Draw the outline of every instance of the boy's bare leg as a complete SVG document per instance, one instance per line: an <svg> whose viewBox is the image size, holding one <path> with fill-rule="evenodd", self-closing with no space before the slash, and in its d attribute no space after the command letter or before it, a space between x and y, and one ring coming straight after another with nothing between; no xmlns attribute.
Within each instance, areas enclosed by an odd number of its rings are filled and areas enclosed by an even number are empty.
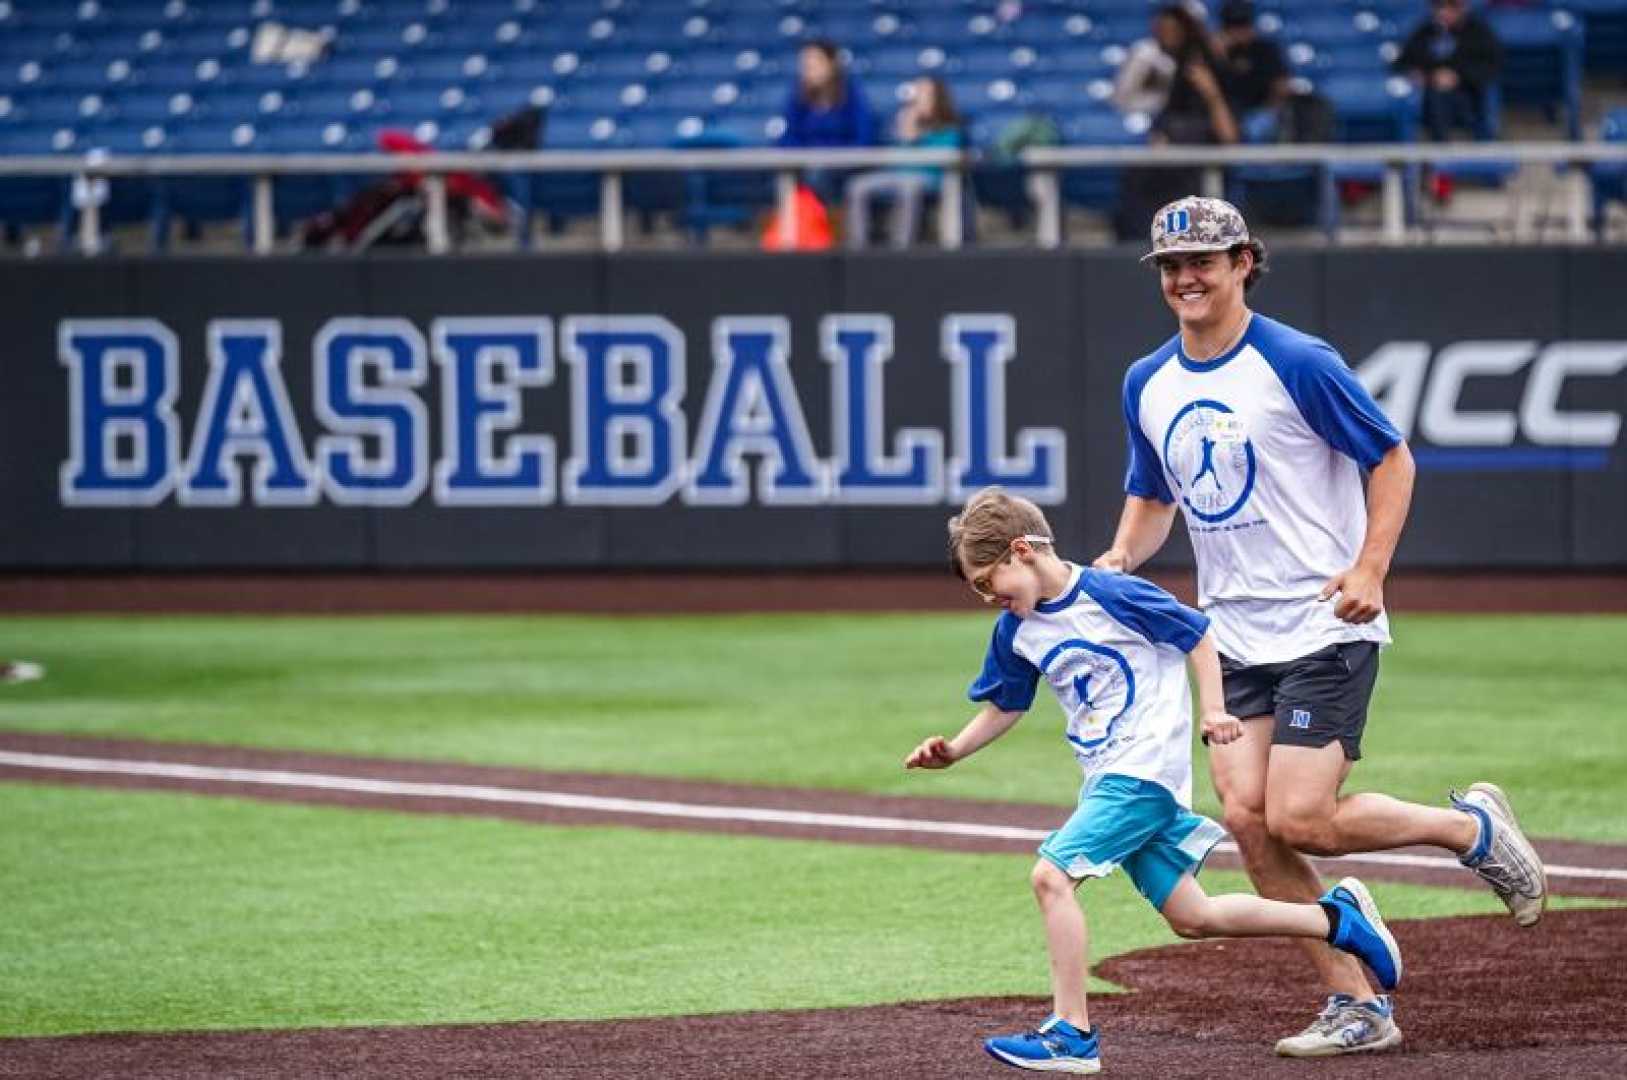
<svg viewBox="0 0 1627 1080"><path fill-rule="evenodd" d="M1364 793L1340 797L1338 793L1350 765L1337 741L1320 748L1277 745L1270 749L1266 795L1266 817L1270 833L1297 850L1316 855L1337 855L1386 850L1413 845L1428 845L1443 848L1460 856L1471 850L1479 836L1479 822L1468 813L1453 809L1408 803L1383 794Z"/></svg>
<svg viewBox="0 0 1627 1080"><path fill-rule="evenodd" d="M1325 940L1330 928L1327 915L1318 904L1290 903L1244 894L1207 895L1200 884L1189 873L1180 879L1162 909L1163 916L1176 933L1186 938L1283 936Z"/></svg>
<svg viewBox="0 0 1627 1080"><path fill-rule="evenodd" d="M1324 892L1323 884L1309 860L1280 839L1272 836L1267 828L1267 779L1270 761L1273 720L1269 715L1246 719L1242 738L1230 744L1210 747L1211 776L1223 805L1225 826L1239 847L1250 881L1262 897L1293 903L1314 903ZM1361 1002L1377 997L1357 960L1320 941L1300 937L1299 943L1329 992L1347 994Z"/></svg>
<svg viewBox="0 0 1627 1080"><path fill-rule="evenodd" d="M1087 971L1088 936L1084 913L1075 896L1076 882L1048 861L1040 859L1031 874L1031 882L1044 919L1050 963L1055 1014L1082 1032L1089 1032L1085 987Z"/></svg>

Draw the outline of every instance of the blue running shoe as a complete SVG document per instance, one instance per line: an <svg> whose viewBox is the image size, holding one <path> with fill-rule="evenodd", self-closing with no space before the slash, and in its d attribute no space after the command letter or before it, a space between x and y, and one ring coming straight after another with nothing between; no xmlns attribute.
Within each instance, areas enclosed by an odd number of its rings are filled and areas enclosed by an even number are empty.
<svg viewBox="0 0 1627 1080"><path fill-rule="evenodd" d="M1399 948L1384 922L1367 888L1356 878L1344 878L1318 901L1336 927L1329 940L1330 944L1361 959L1377 978L1384 990L1393 991L1402 978L1403 964Z"/></svg>
<svg viewBox="0 0 1627 1080"><path fill-rule="evenodd" d="M1079 1074L1094 1074L1101 1070L1096 1028L1083 1033L1065 1020L1052 1016L1036 1029L1021 1035L998 1037L985 1040L984 1047L989 1054L1005 1064L1024 1069Z"/></svg>

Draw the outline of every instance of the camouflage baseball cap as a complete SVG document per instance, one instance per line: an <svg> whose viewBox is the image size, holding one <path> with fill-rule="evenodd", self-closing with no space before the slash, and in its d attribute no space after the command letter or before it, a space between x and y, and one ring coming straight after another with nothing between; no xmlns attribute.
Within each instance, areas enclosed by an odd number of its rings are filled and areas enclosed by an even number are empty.
<svg viewBox="0 0 1627 1080"><path fill-rule="evenodd" d="M1235 245L1247 243L1250 238L1244 218L1234 205L1220 199L1189 196L1167 204L1154 217L1151 230L1152 250L1141 258L1143 262L1166 253L1211 252L1228 250Z"/></svg>

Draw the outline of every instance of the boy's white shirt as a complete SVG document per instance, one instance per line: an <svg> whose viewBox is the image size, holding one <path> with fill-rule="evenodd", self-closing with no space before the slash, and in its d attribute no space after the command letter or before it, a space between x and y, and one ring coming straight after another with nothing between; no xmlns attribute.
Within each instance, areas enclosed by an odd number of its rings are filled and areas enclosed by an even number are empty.
<svg viewBox="0 0 1627 1080"><path fill-rule="evenodd" d="M1147 780L1165 786L1184 807L1190 807L1192 776L1192 700L1186 672L1186 656L1206 632L1209 620L1152 584L1134 576L1073 566L1064 592L1023 619L1008 611L998 619L981 674L968 691L971 698L1014 712L1028 709L1039 679L1048 682L1067 716L1065 735L1087 780L1110 773Z"/></svg>

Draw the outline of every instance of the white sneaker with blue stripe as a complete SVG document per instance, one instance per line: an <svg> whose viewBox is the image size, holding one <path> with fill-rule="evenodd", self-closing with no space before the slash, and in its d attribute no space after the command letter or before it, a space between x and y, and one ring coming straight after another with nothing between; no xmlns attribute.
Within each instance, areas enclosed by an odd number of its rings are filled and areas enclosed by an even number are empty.
<svg viewBox="0 0 1627 1080"><path fill-rule="evenodd" d="M1024 1034L991 1038L984 1041L984 1050L1003 1063L1022 1069L1078 1074L1094 1074L1101 1070L1096 1028L1081 1033L1074 1025L1053 1015L1037 1028Z"/></svg>
<svg viewBox="0 0 1627 1080"><path fill-rule="evenodd" d="M1542 918L1547 893L1545 868L1540 858L1521 830L1506 796L1495 784L1478 781L1464 793L1452 792L1450 796L1453 807L1476 818L1480 825L1480 834L1475 846L1460 858L1460 862L1481 877L1507 906L1519 926L1530 927Z"/></svg>
<svg viewBox="0 0 1627 1080"><path fill-rule="evenodd" d="M1358 1002L1350 995L1335 994L1329 996L1323 1009L1314 1022L1298 1035L1280 1040L1275 1047L1276 1054L1284 1057L1307 1058L1384 1051L1400 1044L1403 1035L1394 1020L1392 1001L1386 994L1372 1001Z"/></svg>

